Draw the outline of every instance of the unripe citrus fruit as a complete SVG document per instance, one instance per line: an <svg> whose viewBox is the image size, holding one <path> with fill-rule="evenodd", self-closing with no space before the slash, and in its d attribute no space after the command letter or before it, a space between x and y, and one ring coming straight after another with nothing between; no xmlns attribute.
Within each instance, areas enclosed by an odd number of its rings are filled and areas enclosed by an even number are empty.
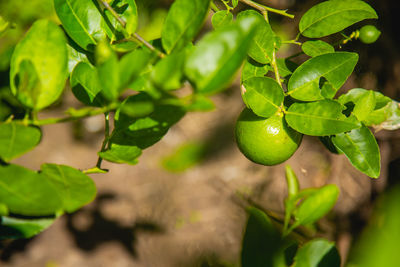
<svg viewBox="0 0 400 267"><path fill-rule="evenodd" d="M375 26L371 25L364 25L359 31L359 38L363 43L368 44L374 43L379 37L381 33Z"/></svg>
<svg viewBox="0 0 400 267"><path fill-rule="evenodd" d="M250 160L256 163L269 166L278 164L283 162L292 156L299 146L302 139L302 134L289 127L284 119L283 114L276 114L268 118L260 117L256 115L249 109L245 108L241 113L236 123L235 132L237 145L242 153Z"/></svg>

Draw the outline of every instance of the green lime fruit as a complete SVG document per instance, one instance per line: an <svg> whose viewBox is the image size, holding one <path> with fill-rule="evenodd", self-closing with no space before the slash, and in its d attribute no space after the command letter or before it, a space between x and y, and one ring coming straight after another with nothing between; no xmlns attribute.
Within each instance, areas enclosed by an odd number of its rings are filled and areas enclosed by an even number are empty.
<svg viewBox="0 0 400 267"><path fill-rule="evenodd" d="M374 43L379 37L381 33L375 26L371 25L364 25L359 31L359 38L363 43L368 44Z"/></svg>
<svg viewBox="0 0 400 267"><path fill-rule="evenodd" d="M260 117L256 115L249 109L245 108L241 113L236 123L235 132L237 145L242 153L250 160L256 163L269 166L278 164L284 162L292 156L299 146L302 140L302 134L289 127L284 119L284 115L278 113L268 118Z"/></svg>

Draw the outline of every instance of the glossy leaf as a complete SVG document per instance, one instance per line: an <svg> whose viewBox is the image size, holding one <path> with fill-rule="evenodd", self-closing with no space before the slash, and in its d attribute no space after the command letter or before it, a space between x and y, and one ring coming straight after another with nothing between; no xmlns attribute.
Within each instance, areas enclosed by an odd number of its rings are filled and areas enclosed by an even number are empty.
<svg viewBox="0 0 400 267"><path fill-rule="evenodd" d="M225 26L229 24L233 21L233 15L230 11L226 10L222 10L217 12L212 16L212 20L211 21L214 29L216 29L222 26Z"/></svg>
<svg viewBox="0 0 400 267"><path fill-rule="evenodd" d="M356 53L342 52L337 52L335 53L329 53L314 57L305 62L295 70L290 79L288 85L288 94L293 98L304 101L311 101L324 99L321 93L320 86L321 78L326 79L333 87L337 91L344 83L353 71L354 68L358 60L358 56Z"/></svg>
<svg viewBox="0 0 400 267"><path fill-rule="evenodd" d="M294 263L291 267L318 267L322 266L327 267L340 267L340 257L334 243L323 239L315 239L308 242L299 248L294 259Z"/></svg>
<svg viewBox="0 0 400 267"><path fill-rule="evenodd" d="M19 42L14 51L11 61L10 80L11 90L21 103L27 107L37 110L43 109L56 101L63 91L68 71L68 55L65 36L61 29L55 23L45 20L38 20L33 25L23 39Z"/></svg>
<svg viewBox="0 0 400 267"><path fill-rule="evenodd" d="M305 36L311 38L318 38L338 32L352 25L353 24L366 19L374 19L378 18L376 12L366 2L359 0L328 0L330 1L325 1L314 6L305 13L301 19L299 25L300 33Z"/></svg>
<svg viewBox="0 0 400 267"><path fill-rule="evenodd" d="M374 136L371 132L366 126L362 126L361 128L353 130L349 132L338 134L336 136L332 137L332 141L337 148L345 154L352 164L355 167L362 172L371 177L375 178L379 177L380 171L380 154L378 145Z"/></svg>
<svg viewBox="0 0 400 267"><path fill-rule="evenodd" d="M376 101L374 92L373 91L369 91L369 92L360 98L358 102L355 106L353 110L353 114L356 116L359 121L363 122L368 119L369 115L374 109L376 105Z"/></svg>
<svg viewBox="0 0 400 267"><path fill-rule="evenodd" d="M105 39L106 35L106 30L100 26L105 23L101 13L96 5L96 1L86 0L54 0L54 4L55 10L65 30L74 41L85 50L93 50L99 39L100 40Z"/></svg>
<svg viewBox="0 0 400 267"><path fill-rule="evenodd" d="M267 118L271 116L278 111L283 101L284 97L283 89L281 87L274 79L267 77L254 77L244 81L242 87L244 92L242 96L245 103L256 115Z"/></svg>
<svg viewBox="0 0 400 267"><path fill-rule="evenodd" d="M9 123L0 123L0 158L7 162L27 152L32 149L40 142L41 136L41 132L39 128L27 126L14 122Z"/></svg>
<svg viewBox="0 0 400 267"><path fill-rule="evenodd" d="M197 34L203 24L209 9L210 0L176 0L170 8L164 23L162 34L162 43L163 47L167 53L171 53L173 49L180 49L187 45Z"/></svg>
<svg viewBox="0 0 400 267"><path fill-rule="evenodd" d="M340 103L332 100L321 100L321 101L306 103L295 103L291 105L286 114L285 118L290 127L301 133L314 136L324 136L336 134L356 129L361 127L361 125L354 116L346 117L342 112L344 108Z"/></svg>
<svg viewBox="0 0 400 267"><path fill-rule="evenodd" d="M105 150L107 151L99 152L98 154L100 157L108 161L116 163L124 163L128 164L133 165L137 164L138 162L137 158L141 155L142 151L141 149L135 146L127 146L115 144L112 144L110 149Z"/></svg>
<svg viewBox="0 0 400 267"><path fill-rule="evenodd" d="M51 215L63 209L62 208L62 200L53 186L47 179L42 179L41 175L36 172L30 170L17 165L9 165L5 166L0 166L0 203L5 204L10 212L17 214L29 216Z"/></svg>
<svg viewBox="0 0 400 267"><path fill-rule="evenodd" d="M311 40L303 43L301 47L302 51L307 55L313 57L328 53L332 53L336 51L335 50L334 47L327 43L323 41L319 40Z"/></svg>
<svg viewBox="0 0 400 267"><path fill-rule="evenodd" d="M298 65L292 61L287 59L282 58L278 58L276 61L280 76L284 78L286 78L288 77L297 69Z"/></svg>
<svg viewBox="0 0 400 267"><path fill-rule="evenodd" d="M241 266L246 267L265 266L275 266L274 264L280 251L281 242L280 234L264 212L251 206L248 210L249 215L242 243L241 262Z"/></svg>
<svg viewBox="0 0 400 267"><path fill-rule="evenodd" d="M92 179L78 170L68 166L52 164L42 164L40 175L42 181L47 180L53 187L55 192L61 197L62 203L62 209L70 213L75 211L92 201L96 195L96 188Z"/></svg>
<svg viewBox="0 0 400 267"><path fill-rule="evenodd" d="M262 64L266 64L272 61L273 54L275 47L275 35L271 28L270 24L266 21L260 13L254 10L245 10L247 11L240 12L237 17L237 21L246 18L252 18L256 17L260 22L258 26L254 35L253 40L248 51L248 55L256 61Z"/></svg>
<svg viewBox="0 0 400 267"><path fill-rule="evenodd" d="M240 21L240 23L236 23L220 28L215 31L208 34L197 44L187 60L185 66L185 73L190 80L194 83L197 91L207 94L212 94L222 90L227 86L232 79L235 73L241 65L244 58L245 58L253 36L255 27L259 21L257 18L245 18Z"/></svg>
<svg viewBox="0 0 400 267"><path fill-rule="evenodd" d="M18 238L29 238L40 233L52 225L57 218L45 218L29 219L9 217L3 216L5 217L0 217L0 239Z"/></svg>
<svg viewBox="0 0 400 267"><path fill-rule="evenodd" d="M77 99L83 103L87 105L91 105L100 106L102 105L103 101L99 93L103 90L99 79L97 69L89 63L81 62L74 69L71 75L70 82L72 90Z"/></svg>
<svg viewBox="0 0 400 267"><path fill-rule="evenodd" d="M250 58L247 58L243 66L241 74L241 80L242 82L248 79L255 77L263 77L269 72L267 71L271 71L274 69L269 65L264 65L257 62Z"/></svg>
<svg viewBox="0 0 400 267"><path fill-rule="evenodd" d="M91 59L91 55L86 51L82 49L79 45L75 43L72 39L68 38L67 46L68 56L68 71L70 74L78 63L83 62L90 63L89 57Z"/></svg>
<svg viewBox="0 0 400 267"><path fill-rule="evenodd" d="M308 225L314 223L328 213L332 209L336 202L339 194L339 188L335 185L331 184L322 187L318 189L304 199L297 208L294 213L295 221L291 228L301 225Z"/></svg>

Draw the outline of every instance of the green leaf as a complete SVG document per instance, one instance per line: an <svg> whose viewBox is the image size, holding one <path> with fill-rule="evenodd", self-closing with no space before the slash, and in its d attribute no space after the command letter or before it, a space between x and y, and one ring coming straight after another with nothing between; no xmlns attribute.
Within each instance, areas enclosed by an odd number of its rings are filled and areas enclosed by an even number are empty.
<svg viewBox="0 0 400 267"><path fill-rule="evenodd" d="M168 54L172 52L175 49L180 49L186 46L197 34L203 24L209 9L210 0L176 0L172 5L166 17L162 31L162 43L163 47Z"/></svg>
<svg viewBox="0 0 400 267"><path fill-rule="evenodd" d="M311 38L318 38L338 32L356 23L365 19L374 19L378 18L376 11L363 1L357 0L328 0L330 1L325 1L314 6L305 13L301 19L299 25L300 33L305 36Z"/></svg>
<svg viewBox="0 0 400 267"><path fill-rule="evenodd" d="M99 152L98 155L102 158L108 161L116 163L124 163L128 164L133 165L137 164L138 162L137 158L141 155L142 151L141 149L135 146L127 146L115 144L112 144L110 148L103 152Z"/></svg>
<svg viewBox="0 0 400 267"><path fill-rule="evenodd" d="M116 54L109 45L101 41L96 48L96 64L99 81L101 85L101 93L107 100L112 101L117 99L119 95L119 84L120 80L119 73L119 63L118 58Z"/></svg>
<svg viewBox="0 0 400 267"><path fill-rule="evenodd" d="M22 40L18 43L13 53L11 61L10 80L11 90L21 103L30 108L37 110L43 109L56 101L63 91L68 72L68 55L65 36L61 29L55 23L45 20L37 20Z"/></svg>
<svg viewBox="0 0 400 267"><path fill-rule="evenodd" d="M286 113L285 118L290 127L301 133L314 136L324 136L336 134L356 129L361 127L361 125L353 115L346 117L342 112L344 108L340 103L332 100L322 100L317 102L305 103L296 103L292 104Z"/></svg>
<svg viewBox="0 0 400 267"><path fill-rule="evenodd" d="M400 103L396 101L392 101L384 108L382 113L385 114L386 120L381 123L378 125L378 129L381 128L381 129L390 130L396 130L400 128ZM373 113L370 114L376 115L374 111ZM381 110L377 110L376 112L380 111Z"/></svg>
<svg viewBox="0 0 400 267"><path fill-rule="evenodd" d="M27 152L32 149L40 142L41 136L41 132L39 128L26 126L15 122L9 123L0 123L0 158L7 162Z"/></svg>
<svg viewBox="0 0 400 267"><path fill-rule="evenodd" d="M398 249L398 245L400 238L400 233L399 229L400 221L399 205L400 201L400 188L398 183L389 187L385 193L379 195L380 198L375 202L373 214L368 221L368 225L352 247L349 257L349 262L348 266L367 267L383 266L388 267L396 267L400 261L400 255Z"/></svg>
<svg viewBox="0 0 400 267"><path fill-rule="evenodd" d="M359 88L354 88L339 97L338 101L344 105L349 109L349 112L353 112L357 116L361 118L363 122L366 126L377 125L387 120L392 115L391 106L392 100L389 98L378 92ZM372 104L375 102L375 105Z"/></svg>
<svg viewBox="0 0 400 267"><path fill-rule="evenodd" d="M291 267L318 267L322 266L327 267L340 267L340 257L334 243L323 239L315 239L306 243L306 244L299 248L294 259L294 263Z"/></svg>
<svg viewBox="0 0 400 267"><path fill-rule="evenodd" d="M253 77L263 77L269 72L267 71L271 71L274 69L269 65L264 65L259 63L248 57L245 61L245 62L242 69L241 78L241 82L242 82Z"/></svg>
<svg viewBox="0 0 400 267"><path fill-rule="evenodd" d="M167 170L173 172L182 172L195 165L202 161L205 157L207 150L207 146L205 143L197 142L189 142L180 146L170 155L162 159L162 166Z"/></svg>
<svg viewBox="0 0 400 267"><path fill-rule="evenodd" d="M256 17L242 19L239 23L235 23L218 29L213 32L207 34L196 46L188 58L185 65L185 73L190 80L194 83L197 91L207 94L212 94L222 90L227 86L242 63L243 59L245 58L253 36L255 27L259 21Z"/></svg>
<svg viewBox="0 0 400 267"><path fill-rule="evenodd" d="M1 15L0 18L0 37L6 32L10 25L9 21L5 20Z"/></svg>
<svg viewBox="0 0 400 267"><path fill-rule="evenodd" d="M380 171L380 154L378 145L374 136L371 132L366 126L363 126L359 129L355 129L349 132L338 134L336 136L332 137L332 141L337 148L343 152L350 161L352 165L362 172L371 177L375 178L379 177Z"/></svg>
<svg viewBox="0 0 400 267"><path fill-rule="evenodd" d="M97 69L89 63L80 62L74 69L71 75L70 82L72 91L78 100L87 105L102 106L103 100L99 93L103 90L101 84L99 80Z"/></svg>
<svg viewBox="0 0 400 267"><path fill-rule="evenodd" d="M286 165L285 167L285 171L286 175L285 174L287 184L288 198L294 197L298 193L299 189L299 183L296 175L290 165Z"/></svg>
<svg viewBox="0 0 400 267"><path fill-rule="evenodd" d="M50 215L54 214L62 209L62 200L49 180L45 179L38 173L17 165L9 165L5 166L0 166L0 203L6 205L9 211L12 213L29 216L33 216Z"/></svg>
<svg viewBox="0 0 400 267"><path fill-rule="evenodd" d="M329 53L314 57L305 62L295 70L290 79L288 85L288 94L292 97L299 100L306 101L320 100L324 98L321 94L320 86L321 78L325 78L336 91L343 85L352 72L358 60L358 56L356 53L344 52L338 52L334 53Z"/></svg>
<svg viewBox="0 0 400 267"><path fill-rule="evenodd" d="M248 18L257 18L260 22L258 26L254 35L253 40L248 51L248 55L256 61L260 63L265 64L272 62L273 53L275 48L275 35L271 28L270 24L266 21L260 13L254 10L245 10L247 11L240 12L237 17L237 20Z"/></svg>
<svg viewBox="0 0 400 267"><path fill-rule="evenodd" d="M5 217L0 217L0 240L3 239L15 238L16 239L25 238L29 238L40 233L52 225L57 218L48 218L26 219L9 217L3 216Z"/></svg>
<svg viewBox="0 0 400 267"><path fill-rule="evenodd" d="M233 8L237 7L239 0L232 0L232 6Z"/></svg>
<svg viewBox="0 0 400 267"><path fill-rule="evenodd" d="M304 53L309 56L313 57L328 53L332 53L335 52L334 47L327 43L323 41L319 40L310 40L312 41L307 41L302 44L301 48Z"/></svg>
<svg viewBox="0 0 400 267"><path fill-rule="evenodd" d="M233 15L230 11L226 10L222 10L217 12L212 16L212 20L211 21L214 29L221 28L219 27L225 26L229 24L233 21Z"/></svg>
<svg viewBox="0 0 400 267"><path fill-rule="evenodd" d="M286 78L288 77L297 69L298 65L292 61L284 58L278 58L276 61L280 76Z"/></svg>
<svg viewBox="0 0 400 267"><path fill-rule="evenodd" d="M256 115L267 118L271 116L277 112L283 102L284 96L283 90L279 84L273 79L268 77L254 77L244 81L242 87L244 92L242 96L245 103Z"/></svg>
<svg viewBox="0 0 400 267"><path fill-rule="evenodd" d="M103 20L103 18L96 5L95 1L85 0L86 1L76 0L54 0L54 4L55 10L66 32L76 43L84 49L93 51L94 47L97 43L97 41L106 38L106 31L100 26Z"/></svg>
<svg viewBox="0 0 400 267"><path fill-rule="evenodd" d="M121 91L129 86L134 80L138 78L141 73L142 73L155 57L153 53L147 49L143 48L139 48L127 54L122 57L119 63L119 71L120 83ZM132 64L133 61L136 64Z"/></svg>
<svg viewBox="0 0 400 267"><path fill-rule="evenodd" d="M70 38L68 38L67 46L68 56L68 72L71 73L77 64L81 62L90 63L89 58L91 58L91 54L84 50Z"/></svg>
<svg viewBox="0 0 400 267"><path fill-rule="evenodd" d="M136 146L142 149L144 149L158 142L168 131L170 127L182 118L185 113L182 107L171 105L157 105L152 113L145 117L141 118L132 118L118 111L115 117L116 122L116 126L112 134L112 138L111 139L112 143L121 145ZM135 101L134 96L131 96L128 101Z"/></svg>
<svg viewBox="0 0 400 267"><path fill-rule="evenodd" d="M126 22L126 24L124 28L107 9L104 12L108 20L106 23L111 23L113 31L112 39L119 39L118 37L123 35L125 30L128 35L132 35L136 31L138 23L138 17L136 4L134 0L112 0L110 4L112 8L116 11L120 18Z"/></svg>
<svg viewBox="0 0 400 267"><path fill-rule="evenodd" d="M295 222L290 228L294 228L300 225L308 225L314 223L328 213L332 209L336 202L339 194L339 190L337 186L332 184L329 184L318 189L304 199L296 209L294 212Z"/></svg>
<svg viewBox="0 0 400 267"><path fill-rule="evenodd" d="M166 90L173 90L181 88L182 84L183 76L183 70L185 59L187 52L187 50L180 51L174 52L168 55L157 63L151 75L152 80L155 85L159 88Z"/></svg>
<svg viewBox="0 0 400 267"><path fill-rule="evenodd" d="M54 188L55 192L62 198L62 209L70 213L75 211L92 201L96 195L96 187L92 179L78 170L68 166L52 164L43 164L41 167L41 171L40 175L42 181L46 180L50 182Z"/></svg>
<svg viewBox="0 0 400 267"><path fill-rule="evenodd" d="M249 215L242 243L241 262L241 267L271 266L275 266L274 264L280 251L282 241L279 233L266 214L262 211L253 207L249 207L247 210Z"/></svg>
<svg viewBox="0 0 400 267"><path fill-rule="evenodd" d="M200 94L195 94L190 98L190 102L186 105L185 106L186 111L192 112L199 111L211 111L215 109L215 105L212 100L205 96Z"/></svg>

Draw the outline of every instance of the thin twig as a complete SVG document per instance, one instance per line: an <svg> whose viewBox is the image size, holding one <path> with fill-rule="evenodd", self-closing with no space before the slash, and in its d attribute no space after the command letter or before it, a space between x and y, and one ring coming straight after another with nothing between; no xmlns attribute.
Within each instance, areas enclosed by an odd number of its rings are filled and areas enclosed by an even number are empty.
<svg viewBox="0 0 400 267"><path fill-rule="evenodd" d="M251 0L238 0L241 2L245 4L258 10L259 10L264 16L265 12L270 12L274 13L294 19L294 15L290 14L287 13L287 10L282 10L269 7L255 2Z"/></svg>
<svg viewBox="0 0 400 267"><path fill-rule="evenodd" d="M109 145L110 135L109 116L109 112L105 112L107 113L104 113L105 117L105 130L104 139L101 147L100 152L102 152L106 150L108 143ZM97 167L100 169L101 169L102 158L103 157L99 156L97 161L96 166Z"/></svg>

